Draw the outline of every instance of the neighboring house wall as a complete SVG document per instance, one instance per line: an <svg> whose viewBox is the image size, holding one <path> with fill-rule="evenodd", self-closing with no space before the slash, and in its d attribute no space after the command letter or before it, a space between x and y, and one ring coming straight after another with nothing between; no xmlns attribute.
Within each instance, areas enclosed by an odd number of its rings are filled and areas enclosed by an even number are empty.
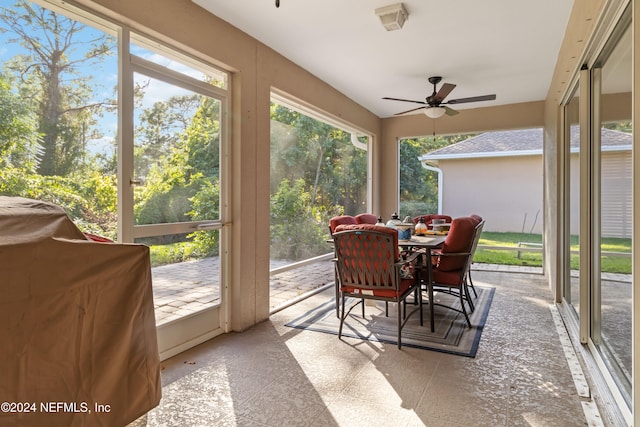
<svg viewBox="0 0 640 427"><path fill-rule="evenodd" d="M633 202L632 195L632 161L631 152L627 151L605 152L601 153L602 172L601 195L601 236L606 237L632 238L632 206Z"/></svg>
<svg viewBox="0 0 640 427"><path fill-rule="evenodd" d="M443 172L443 213L454 217L477 213L484 217L487 221L484 229L488 231L507 232L532 232L538 234L542 233L542 155L537 155L524 156L492 157L469 159L440 159L439 166ZM632 210L632 160L630 150L606 152L601 153L602 174L601 193L601 233L603 237L631 238ZM579 192L574 190L571 194L570 210L571 216L570 234L579 235ZM571 153L571 183L579 184L579 153Z"/></svg>
<svg viewBox="0 0 640 427"><path fill-rule="evenodd" d="M602 179L601 186L601 237L632 238L632 159L630 150L601 152ZM580 223L579 216L579 191L571 191L570 216L571 220L570 231L571 235L578 235ZM579 178L579 153L572 153L570 166L572 186L578 188Z"/></svg>
<svg viewBox="0 0 640 427"><path fill-rule="evenodd" d="M542 159L542 128L537 128L487 132L431 152L421 157L421 161L441 168L443 172L442 199L442 212L454 217L476 212L488 219L484 229L488 231L542 233L542 197L544 181ZM602 174L600 205L601 209L601 237L631 238L632 216L632 134L603 128L601 132L601 148L600 155ZM580 192L579 127L571 126L571 143L569 196L570 234L576 236L580 233Z"/></svg>
<svg viewBox="0 0 640 427"><path fill-rule="evenodd" d="M542 196L543 184L541 155L531 155L527 156L490 157L467 159L443 159L438 162L443 172L443 213L455 217L477 213L487 220L484 229L488 231L507 232L532 232L538 234L542 233Z"/></svg>

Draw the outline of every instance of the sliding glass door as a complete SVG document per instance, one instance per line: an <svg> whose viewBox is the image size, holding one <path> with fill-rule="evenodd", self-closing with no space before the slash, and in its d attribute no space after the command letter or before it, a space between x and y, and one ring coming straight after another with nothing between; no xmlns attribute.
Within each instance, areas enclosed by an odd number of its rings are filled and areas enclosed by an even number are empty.
<svg viewBox="0 0 640 427"><path fill-rule="evenodd" d="M564 174L566 198L564 207L565 275L563 290L564 301L575 315L579 329L581 342L590 348L616 398L631 409L632 387L632 292L633 286L631 266L633 206L632 179L633 174L632 159L633 132L632 125L632 41L629 10L621 14L619 22L600 52L580 73L579 83L564 108L565 135L564 152L566 157Z"/></svg>
<svg viewBox="0 0 640 427"><path fill-rule="evenodd" d="M632 82L631 47L631 28L626 21L614 34L609 46L597 61L593 70L595 99L594 154L595 161L594 192L595 196L593 210L598 220L593 229L595 264L593 281L594 297L592 304L591 340L614 377L628 405L630 405L632 372L632 293L631 266L632 226L632 167L631 86Z"/></svg>

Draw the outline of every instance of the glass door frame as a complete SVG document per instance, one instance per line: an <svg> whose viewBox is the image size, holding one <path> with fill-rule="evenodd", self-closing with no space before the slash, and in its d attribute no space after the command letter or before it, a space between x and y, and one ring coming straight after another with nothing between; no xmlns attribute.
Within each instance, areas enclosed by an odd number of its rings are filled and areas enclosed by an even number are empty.
<svg viewBox="0 0 640 427"><path fill-rule="evenodd" d="M218 88L132 55L130 49L132 35L127 27L122 27L119 32L118 42L119 72L118 94L119 98L118 139L118 240L122 243L132 243L136 238L172 234L190 233L199 230L216 230L220 232L220 304L205 309L195 314L162 324L157 327L159 349L161 360L165 359L221 334L228 332L230 311L229 306L229 287L231 261L228 256L231 252L230 190L229 103L230 95L227 90ZM137 183L134 176L134 73L140 73L215 99L220 102L220 214L219 219L147 225L135 225L134 213L134 188ZM231 87L231 82L227 81L227 87Z"/></svg>
<svg viewBox="0 0 640 427"><path fill-rule="evenodd" d="M579 92L580 161L579 200L580 238L579 249L580 266L579 275L580 303L579 314L570 309L563 312L569 314L568 326L579 334L580 343L587 347L594 363L626 420L630 422L633 416L629 403L620 390L617 382L603 358L599 346L602 340L601 235L601 100L602 68L610 52L618 42L619 36L630 22L630 14L625 11L627 3L622 1L616 11L616 16L603 42L593 50L576 76L561 105L562 146L561 175L561 226L558 243L560 272L558 276L563 304L570 306L571 267L570 260L570 193L571 154L570 125L567 108L572 97ZM636 399L634 373L632 383L632 399ZM637 324L634 306L633 322ZM634 206L638 203L634 193ZM633 295L634 305L638 298ZM636 353L633 348L634 361Z"/></svg>

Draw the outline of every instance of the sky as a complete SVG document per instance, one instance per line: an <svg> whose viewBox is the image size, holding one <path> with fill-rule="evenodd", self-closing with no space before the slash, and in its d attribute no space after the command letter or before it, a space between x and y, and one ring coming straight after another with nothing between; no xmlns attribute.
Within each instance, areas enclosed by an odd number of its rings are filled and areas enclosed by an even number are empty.
<svg viewBox="0 0 640 427"><path fill-rule="evenodd" d="M117 52L114 51L111 55L105 56L99 63L79 65L78 70L81 76L89 77L89 81L94 90L95 98L90 102L98 102L114 98L118 80L117 67ZM183 95L189 93L183 89L136 73L135 82L148 81L143 102L142 108L150 107L156 102L166 100L175 95ZM88 142L88 149L93 152L112 152L114 148L113 142L117 132L117 117L115 112L107 113L99 119L98 130L103 136ZM134 54L155 63L202 80L204 75L199 71L144 48L132 45L131 49ZM0 30L0 67L4 67L6 62L17 55L29 52L16 41L11 41L18 36L10 31ZM90 41L104 34L101 30L87 26L73 38L78 44L67 51L71 60L79 60L90 45ZM9 0L2 0L0 7L10 7L16 2ZM43 33L34 30L28 32L37 37L43 37ZM6 24L0 20L0 28L7 30ZM75 77L67 74L66 79ZM114 50L116 45L113 39Z"/></svg>

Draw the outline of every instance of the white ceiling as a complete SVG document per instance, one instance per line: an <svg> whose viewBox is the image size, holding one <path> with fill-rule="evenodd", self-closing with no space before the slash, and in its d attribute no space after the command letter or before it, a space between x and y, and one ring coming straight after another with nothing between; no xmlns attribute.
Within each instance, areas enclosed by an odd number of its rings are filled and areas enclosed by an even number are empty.
<svg viewBox="0 0 640 427"><path fill-rule="evenodd" d="M428 76L443 76L443 81L458 85L445 100L490 94L497 94L497 100L455 105L456 110L541 100L546 97L572 5L574 0L403 0L409 16L402 29L394 31L385 30L375 12L377 8L398 2L393 0L280 0L280 8L275 8L275 0L192 0L197 4L260 41L328 83L378 116L387 117L420 105L380 99L385 96L423 101L433 90L427 80Z"/></svg>

